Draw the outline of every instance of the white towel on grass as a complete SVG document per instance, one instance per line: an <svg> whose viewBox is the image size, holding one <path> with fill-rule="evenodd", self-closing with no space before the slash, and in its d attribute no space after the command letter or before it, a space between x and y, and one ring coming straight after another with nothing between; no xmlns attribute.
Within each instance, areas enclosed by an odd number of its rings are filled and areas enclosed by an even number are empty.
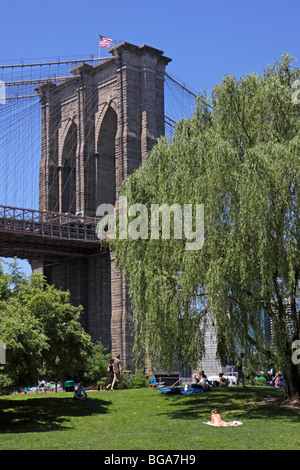
<svg viewBox="0 0 300 470"><path fill-rule="evenodd" d="M244 424L240 421L233 421L231 424L224 426L220 424L212 423L210 421L208 422L203 422L203 424L205 424L218 427L225 427L238 426Z"/></svg>

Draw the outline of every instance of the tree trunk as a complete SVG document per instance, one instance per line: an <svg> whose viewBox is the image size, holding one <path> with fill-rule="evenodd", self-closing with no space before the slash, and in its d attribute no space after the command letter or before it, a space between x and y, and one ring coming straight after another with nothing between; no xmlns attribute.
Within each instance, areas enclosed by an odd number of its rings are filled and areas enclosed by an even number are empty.
<svg viewBox="0 0 300 470"><path fill-rule="evenodd" d="M284 377L285 381L285 401L299 401L300 403L300 378L298 366L299 365L291 364L290 369L291 370L287 371Z"/></svg>

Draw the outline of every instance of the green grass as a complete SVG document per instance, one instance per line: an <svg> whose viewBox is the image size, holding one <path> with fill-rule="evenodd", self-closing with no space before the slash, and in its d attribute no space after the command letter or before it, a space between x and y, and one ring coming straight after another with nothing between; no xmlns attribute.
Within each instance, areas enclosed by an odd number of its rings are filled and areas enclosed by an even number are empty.
<svg viewBox="0 0 300 470"><path fill-rule="evenodd" d="M212 392L175 395L165 395L158 391L147 389L122 390L111 392L90 392L88 401L73 401L71 393L63 393L43 395L17 395L0 397L0 450L163 450L227 450L231 449L248 450L285 450L300 449L300 409L289 409L269 404L263 405L256 403L267 397L282 396L282 391L269 387L250 387L246 389L238 388L219 389ZM224 420L241 420L244 426L225 428L215 428L202 423L210 419L210 410L216 406Z"/></svg>

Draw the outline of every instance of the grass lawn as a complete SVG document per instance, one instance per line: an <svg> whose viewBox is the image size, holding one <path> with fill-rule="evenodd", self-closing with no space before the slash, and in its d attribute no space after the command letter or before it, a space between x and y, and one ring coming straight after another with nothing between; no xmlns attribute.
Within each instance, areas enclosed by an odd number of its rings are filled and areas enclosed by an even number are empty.
<svg viewBox="0 0 300 470"><path fill-rule="evenodd" d="M216 389L212 392L174 395L164 395L159 391L147 389L119 390L112 392L90 392L88 401L73 401L71 393L62 393L42 395L17 395L0 397L0 450L7 450L171 450L264 450L284 450L300 449L300 409L281 407L273 403L272 398L282 396L282 391L269 387L250 387L245 389L239 388ZM210 410L216 406L224 420L239 420L243 422L243 426L224 428L212 427L202 423L210 420Z"/></svg>

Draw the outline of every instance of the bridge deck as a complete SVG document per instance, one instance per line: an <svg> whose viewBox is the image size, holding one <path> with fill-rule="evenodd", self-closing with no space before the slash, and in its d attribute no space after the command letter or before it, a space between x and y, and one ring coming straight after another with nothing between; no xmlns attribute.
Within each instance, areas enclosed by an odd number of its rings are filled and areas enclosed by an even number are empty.
<svg viewBox="0 0 300 470"><path fill-rule="evenodd" d="M102 251L99 240L95 231L98 219L89 217L77 216L69 213L63 214L54 212L42 211L5 206L0 206L0 256L5 257L15 257L26 259L41 259L49 261L53 261L78 257L92 256L98 254Z"/></svg>

